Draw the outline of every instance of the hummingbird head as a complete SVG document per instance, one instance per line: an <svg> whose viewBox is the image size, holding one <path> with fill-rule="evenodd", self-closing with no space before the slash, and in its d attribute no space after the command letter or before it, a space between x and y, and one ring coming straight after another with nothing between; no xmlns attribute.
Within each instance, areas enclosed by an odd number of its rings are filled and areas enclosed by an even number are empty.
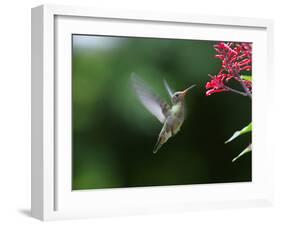
<svg viewBox="0 0 281 226"><path fill-rule="evenodd" d="M175 104L180 103L178 102L183 102L185 97L193 87L197 86L195 84L182 91L175 92L172 97L172 103Z"/></svg>

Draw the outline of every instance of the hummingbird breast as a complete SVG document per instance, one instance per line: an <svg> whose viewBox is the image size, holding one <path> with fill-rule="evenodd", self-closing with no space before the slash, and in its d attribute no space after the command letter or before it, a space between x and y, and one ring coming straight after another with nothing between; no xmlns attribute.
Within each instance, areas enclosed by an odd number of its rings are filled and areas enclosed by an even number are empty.
<svg viewBox="0 0 281 226"><path fill-rule="evenodd" d="M173 105L170 111L170 113L168 117L167 116L167 121L168 127L171 131L174 136L180 129L183 123L185 118L184 105L182 104L175 104L177 105Z"/></svg>

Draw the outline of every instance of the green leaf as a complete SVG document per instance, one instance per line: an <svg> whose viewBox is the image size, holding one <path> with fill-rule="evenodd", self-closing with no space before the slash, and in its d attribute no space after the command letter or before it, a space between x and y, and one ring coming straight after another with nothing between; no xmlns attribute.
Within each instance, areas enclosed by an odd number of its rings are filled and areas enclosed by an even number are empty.
<svg viewBox="0 0 281 226"><path fill-rule="evenodd" d="M251 151L252 151L251 143L247 148L243 150L240 154L233 159L232 162L236 161L236 160L245 154Z"/></svg>
<svg viewBox="0 0 281 226"><path fill-rule="evenodd" d="M241 135L252 131L252 121L251 123L239 131L236 131L226 142L225 140L225 144L228 143L236 138Z"/></svg>
<svg viewBox="0 0 281 226"><path fill-rule="evenodd" d="M244 75L241 76L241 77L243 80L252 81L252 76Z"/></svg>

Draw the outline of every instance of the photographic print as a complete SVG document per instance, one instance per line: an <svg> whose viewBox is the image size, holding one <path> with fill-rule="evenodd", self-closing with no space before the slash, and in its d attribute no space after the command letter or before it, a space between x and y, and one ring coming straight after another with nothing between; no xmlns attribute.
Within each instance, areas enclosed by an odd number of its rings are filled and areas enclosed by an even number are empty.
<svg viewBox="0 0 281 226"><path fill-rule="evenodd" d="M78 34L72 34L72 190L181 185L239 182L250 182L252 178L251 138L252 126L252 43L227 40L217 40L213 41L180 39L102 36Z"/></svg>

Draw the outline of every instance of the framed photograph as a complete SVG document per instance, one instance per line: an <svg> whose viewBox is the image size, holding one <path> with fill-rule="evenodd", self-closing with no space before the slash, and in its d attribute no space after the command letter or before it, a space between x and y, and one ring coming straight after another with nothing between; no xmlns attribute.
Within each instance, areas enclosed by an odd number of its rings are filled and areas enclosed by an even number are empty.
<svg viewBox="0 0 281 226"><path fill-rule="evenodd" d="M117 11L72 7L46 5L32 8L32 216L44 220L137 214L215 208L262 206L272 204L272 149L267 139L267 122L270 105L268 98L273 80L272 69L273 21L264 19L168 14L145 12Z"/></svg>

